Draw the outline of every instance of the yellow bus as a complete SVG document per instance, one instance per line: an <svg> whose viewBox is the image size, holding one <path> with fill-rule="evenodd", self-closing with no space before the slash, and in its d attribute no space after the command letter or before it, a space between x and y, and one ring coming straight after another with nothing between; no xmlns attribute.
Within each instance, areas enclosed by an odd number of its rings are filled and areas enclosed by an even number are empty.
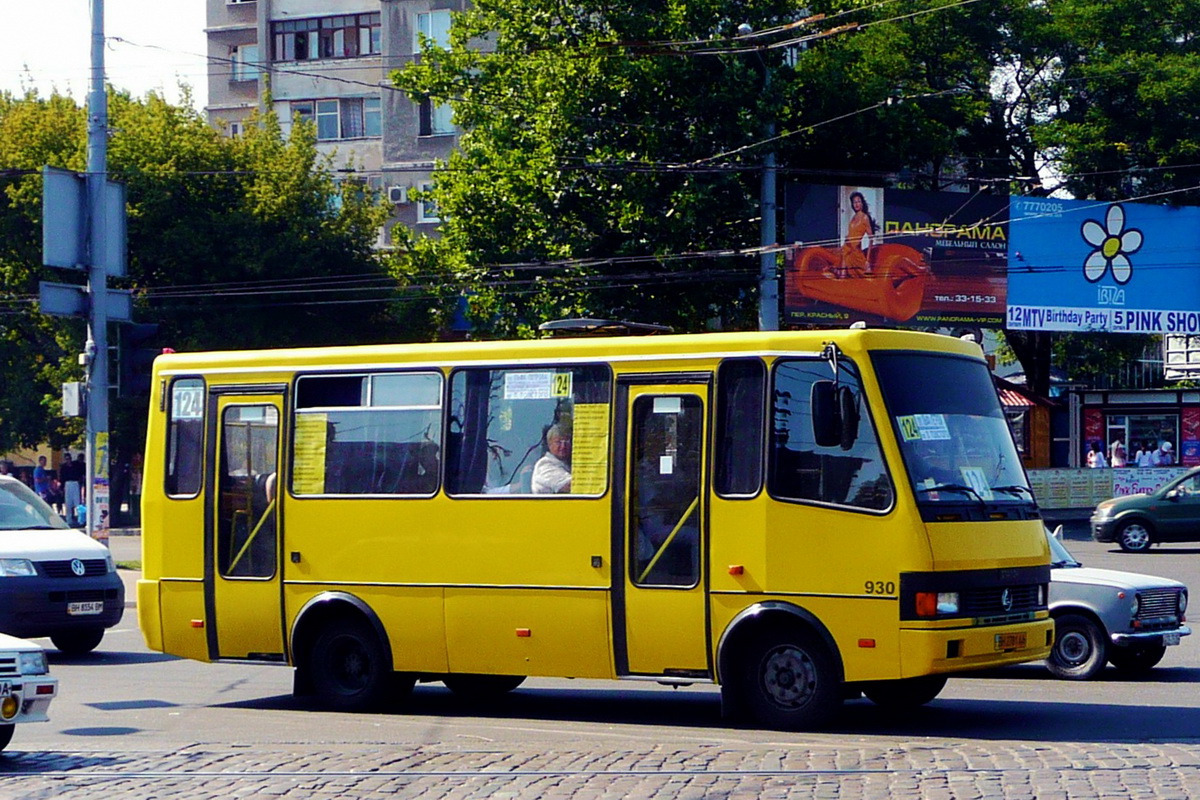
<svg viewBox="0 0 1200 800"><path fill-rule="evenodd" d="M415 681L439 681L463 696L480 699L516 688L527 675L719 684L724 714L774 728L810 728L827 720L846 698L864 695L883 706L917 705L933 699L953 673L1045 658L1054 638L1047 607L1049 553L1040 517L979 346L950 337L890 330L554 338L542 340L364 346L161 355L155 362L143 490L143 575L136 594L140 628L150 649L204 661L270 661L294 667L294 690L336 710L366 710L411 691Z"/></svg>

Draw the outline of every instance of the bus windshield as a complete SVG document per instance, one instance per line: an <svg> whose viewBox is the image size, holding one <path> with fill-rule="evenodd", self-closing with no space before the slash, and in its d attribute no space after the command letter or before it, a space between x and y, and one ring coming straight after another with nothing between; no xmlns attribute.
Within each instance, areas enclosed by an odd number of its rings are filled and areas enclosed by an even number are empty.
<svg viewBox="0 0 1200 800"><path fill-rule="evenodd" d="M986 365L980 361L956 356L907 352L876 353L873 359L908 474L919 503L989 506L995 504L1033 506L1034 498Z"/></svg>

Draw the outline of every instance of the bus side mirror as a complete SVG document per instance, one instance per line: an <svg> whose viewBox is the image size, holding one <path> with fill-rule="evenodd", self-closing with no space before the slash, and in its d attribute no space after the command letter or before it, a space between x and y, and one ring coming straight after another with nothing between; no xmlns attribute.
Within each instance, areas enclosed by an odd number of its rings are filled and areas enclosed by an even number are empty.
<svg viewBox="0 0 1200 800"><path fill-rule="evenodd" d="M848 386L838 386L832 381L817 381L812 384L811 397L811 408L813 437L816 444L821 447L840 447L845 450L851 449L857 438L860 416L855 393Z"/></svg>

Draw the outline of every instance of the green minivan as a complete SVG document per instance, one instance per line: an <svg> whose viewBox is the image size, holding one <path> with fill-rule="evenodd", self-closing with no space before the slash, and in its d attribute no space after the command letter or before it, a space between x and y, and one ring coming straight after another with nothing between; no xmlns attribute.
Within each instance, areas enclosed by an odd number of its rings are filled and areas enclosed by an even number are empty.
<svg viewBox="0 0 1200 800"><path fill-rule="evenodd" d="M1116 542L1125 552L1145 552L1153 544L1165 542L1200 541L1200 467L1195 467L1151 493L1115 497L1098 503L1091 518L1091 535L1098 542Z"/></svg>

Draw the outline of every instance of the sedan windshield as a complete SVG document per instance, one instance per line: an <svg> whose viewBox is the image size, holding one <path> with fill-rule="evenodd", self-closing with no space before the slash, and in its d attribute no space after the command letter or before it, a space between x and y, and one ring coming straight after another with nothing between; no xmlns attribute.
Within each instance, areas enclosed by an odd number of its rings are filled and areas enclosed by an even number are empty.
<svg viewBox="0 0 1200 800"><path fill-rule="evenodd" d="M69 528L66 522L52 510L50 506L28 487L17 479L0 480L0 530L44 529L48 528L59 529Z"/></svg>
<svg viewBox="0 0 1200 800"><path fill-rule="evenodd" d="M911 483L920 504L1015 505L1033 507L1034 498L986 365L981 361L964 357L908 352L877 352L873 359Z"/></svg>
<svg viewBox="0 0 1200 800"><path fill-rule="evenodd" d="M1062 542L1047 529L1046 534L1051 552L1051 566L1057 568L1076 567L1080 567L1083 565L1073 557Z"/></svg>

